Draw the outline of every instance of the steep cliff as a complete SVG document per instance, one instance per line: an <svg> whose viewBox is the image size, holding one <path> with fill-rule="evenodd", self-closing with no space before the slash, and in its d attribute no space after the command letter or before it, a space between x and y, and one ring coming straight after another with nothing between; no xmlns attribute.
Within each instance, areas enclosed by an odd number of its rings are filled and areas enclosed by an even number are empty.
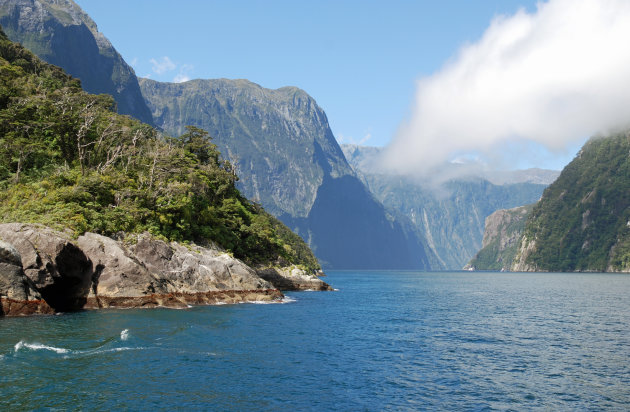
<svg viewBox="0 0 630 412"><path fill-rule="evenodd" d="M518 248L525 226L526 221L534 206L534 204L515 208L498 210L486 218L485 223L485 229L482 244L482 248L468 264L463 269L471 268L481 270L510 270Z"/></svg>
<svg viewBox="0 0 630 412"><path fill-rule="evenodd" d="M630 132L625 131L605 137L593 138L586 144L571 163L565 167L558 179L547 188L528 219L518 253L512 266L512 270L533 271L630 271Z"/></svg>
<svg viewBox="0 0 630 412"><path fill-rule="evenodd" d="M259 202L307 241L324 267L343 269L375 269L382 268L429 269L431 258L427 253L421 236L406 229L390 216L359 180L347 162L330 129L325 113L307 93L295 87L270 90L245 80L196 80L177 84L163 83L141 78L140 86L157 124L170 134L177 134L187 125L193 125L208 131L223 153L236 164L240 177L239 188L249 197Z"/></svg>
<svg viewBox="0 0 630 412"><path fill-rule="evenodd" d="M130 115L148 124L154 124L151 115L142 97L134 71L123 59L103 34L99 32L95 23L73 0L0 0L0 24L10 39L20 43L45 61L63 68L66 72L81 80L82 87L88 92L95 94L105 93L113 96L117 104L119 113Z"/></svg>

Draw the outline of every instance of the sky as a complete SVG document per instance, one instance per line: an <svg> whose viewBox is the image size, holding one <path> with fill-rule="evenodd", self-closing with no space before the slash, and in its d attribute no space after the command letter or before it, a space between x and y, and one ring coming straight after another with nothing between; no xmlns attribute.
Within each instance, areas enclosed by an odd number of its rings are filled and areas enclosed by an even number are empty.
<svg viewBox="0 0 630 412"><path fill-rule="evenodd" d="M494 127L489 117L477 121L475 107L487 110L497 116L520 116L520 110L499 110L503 104L535 105L540 101L524 93L520 100L506 93L494 100L473 89L461 103L461 87L469 80L479 87L500 90L510 81L519 82L527 75L521 71L531 69L536 75L545 77L540 67L546 55L534 56L536 62L502 78L501 63L510 68L522 66L514 63L533 54L517 50L509 62L510 49L496 44L507 32L521 30L522 42L536 49L547 42L546 34L553 37L554 13L571 8L568 0L551 0L558 10L550 15L538 34L536 23L546 3L522 0L363 1L325 0L312 1L110 0L75 0L96 22L99 29L140 76L162 81L183 81L196 78L245 78L268 88L297 86L309 93L326 112L333 132L339 142L388 147L389 158L405 170L414 171L419 163L431 165L433 161L457 161L477 159L492 163L499 152L507 155L496 167L511 168L538 167L560 169L572 159L593 128L590 124L568 132L561 130L562 138L551 143L534 134L544 131L546 139L552 131L534 127L518 129L506 121ZM554 79L522 86L541 93ZM529 113L523 121L542 122L551 118ZM571 84L556 99L571 99ZM498 50L504 58L500 61L490 58ZM578 18L582 24L589 10L585 9ZM610 3L614 0L573 0ZM475 133L465 129L469 121ZM572 114L580 114L579 106Z"/></svg>

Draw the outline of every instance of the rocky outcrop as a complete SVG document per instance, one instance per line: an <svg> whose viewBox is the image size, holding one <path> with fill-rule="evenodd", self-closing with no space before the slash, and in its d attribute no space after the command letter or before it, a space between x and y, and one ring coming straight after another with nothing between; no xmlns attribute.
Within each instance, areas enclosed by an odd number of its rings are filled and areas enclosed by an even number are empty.
<svg viewBox="0 0 630 412"><path fill-rule="evenodd" d="M78 239L77 244L92 259L95 269L86 308L123 307L184 307L190 304L211 304L220 302L233 303L239 302L280 299L282 295L269 283L258 277L254 271L242 262L217 249L199 247L194 245L187 247L175 242L167 243L145 234L129 239L127 243L92 233L87 233Z"/></svg>
<svg viewBox="0 0 630 412"><path fill-rule="evenodd" d="M21 257L18 251L10 244L0 241L0 316L5 316L28 315L38 313L53 313L52 308L42 300L41 296L36 290L33 284L25 275L22 268Z"/></svg>
<svg viewBox="0 0 630 412"><path fill-rule="evenodd" d="M329 291L335 290L332 287L323 281L317 276L297 267L296 266L282 268L266 267L257 268L256 272L259 276L272 284L278 289L284 291L298 291L302 290Z"/></svg>
<svg viewBox="0 0 630 412"><path fill-rule="evenodd" d="M69 235L43 227L16 223L0 224L0 238L14 246L21 256L22 267L26 276L32 283L43 299L56 311L68 311L80 309L84 306L92 281L92 263L87 257L70 239Z"/></svg>
<svg viewBox="0 0 630 412"><path fill-rule="evenodd" d="M203 247L162 241L148 234L130 235L118 240L88 232L74 241L68 234L37 225L11 223L0 225L0 262L0 316L6 316L87 309L110 308L185 307L189 305L279 300L284 296L275 286L263 279L250 267L216 247ZM305 286L308 276L298 276L294 277ZM329 290L313 283L311 289Z"/></svg>

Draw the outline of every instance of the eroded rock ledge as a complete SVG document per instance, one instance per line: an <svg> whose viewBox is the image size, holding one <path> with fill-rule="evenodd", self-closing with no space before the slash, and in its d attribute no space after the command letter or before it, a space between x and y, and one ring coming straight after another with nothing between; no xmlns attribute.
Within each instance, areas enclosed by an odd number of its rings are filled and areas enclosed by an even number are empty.
<svg viewBox="0 0 630 412"><path fill-rule="evenodd" d="M257 274L263 279L271 283L277 288L281 290L288 291L311 290L316 291L333 291L334 289L328 284L323 281L317 276L295 266L290 267L279 268L271 267L260 267L256 269Z"/></svg>
<svg viewBox="0 0 630 412"><path fill-rule="evenodd" d="M31 224L10 223L0 225L0 316L43 314L84 309L117 308L187 307L189 305L281 300L283 296L280 290L333 290L326 283L298 268L261 268L255 270L217 248L166 242L146 234L127 236L123 241L88 232L74 241L70 234Z"/></svg>

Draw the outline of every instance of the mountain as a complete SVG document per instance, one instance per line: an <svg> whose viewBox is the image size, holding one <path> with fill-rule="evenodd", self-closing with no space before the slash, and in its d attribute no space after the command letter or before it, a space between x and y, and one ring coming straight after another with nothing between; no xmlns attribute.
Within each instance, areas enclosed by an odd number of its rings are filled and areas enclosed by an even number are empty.
<svg viewBox="0 0 630 412"><path fill-rule="evenodd" d="M510 270L513 261L517 253L518 248L525 226L526 221L534 206L534 204L510 209L503 209L495 212L486 218L485 223L485 230L482 242L482 248L475 256L463 269L498 270Z"/></svg>
<svg viewBox="0 0 630 412"><path fill-rule="evenodd" d="M237 167L240 177L239 188L249 197L257 201L306 240L324 267L340 269L427 269L431 267L432 256L428 253L421 236L397 222L370 193L348 164L330 129L325 113L307 93L295 87L286 87L275 90L267 89L246 80L196 80L175 84L139 79L142 92L157 124L170 134L177 135L189 124L208 131L218 146Z"/></svg>
<svg viewBox="0 0 630 412"><path fill-rule="evenodd" d="M312 271L319 269L319 264L302 239L257 205L245 199L235 186L237 178L231 165L222 159L220 153L204 131L190 127L178 138L163 138L155 129L136 120L113 112L114 101L111 96L89 94L82 90L79 83L56 66L45 63L20 45L11 42L0 29L0 222L36 223L79 235L89 231L104 235L124 238L125 234L148 233L163 240L217 245L252 265L298 265Z"/></svg>
<svg viewBox="0 0 630 412"><path fill-rule="evenodd" d="M479 177L459 178L448 178L448 176L462 176L459 165L450 165L443 170L444 177L437 179L445 181L437 185L408 176L390 174L379 167L378 157L382 149L353 145L341 145L346 157L375 197L385 206L386 210L400 221L408 221L419 237L426 239L427 244L437 257L443 269L460 269L477 253L482 246L485 219L496 210L515 207L535 202L539 199L546 185L525 182L501 185L492 184L487 180Z"/></svg>
<svg viewBox="0 0 630 412"><path fill-rule="evenodd" d="M556 181L546 189L541 199L536 205L527 221L517 255L512 266L512 270L529 271L630 271L630 132L625 131L605 137L600 137L589 140L570 164L565 167Z"/></svg>
<svg viewBox="0 0 630 412"><path fill-rule="evenodd" d="M47 62L58 66L74 77L80 79L83 89L92 94L108 94L114 97L119 113L132 116L148 124L153 124L153 120L141 94L134 71L123 59L103 34L99 32L95 23L73 0L0 0L0 23L11 40L18 42Z"/></svg>

